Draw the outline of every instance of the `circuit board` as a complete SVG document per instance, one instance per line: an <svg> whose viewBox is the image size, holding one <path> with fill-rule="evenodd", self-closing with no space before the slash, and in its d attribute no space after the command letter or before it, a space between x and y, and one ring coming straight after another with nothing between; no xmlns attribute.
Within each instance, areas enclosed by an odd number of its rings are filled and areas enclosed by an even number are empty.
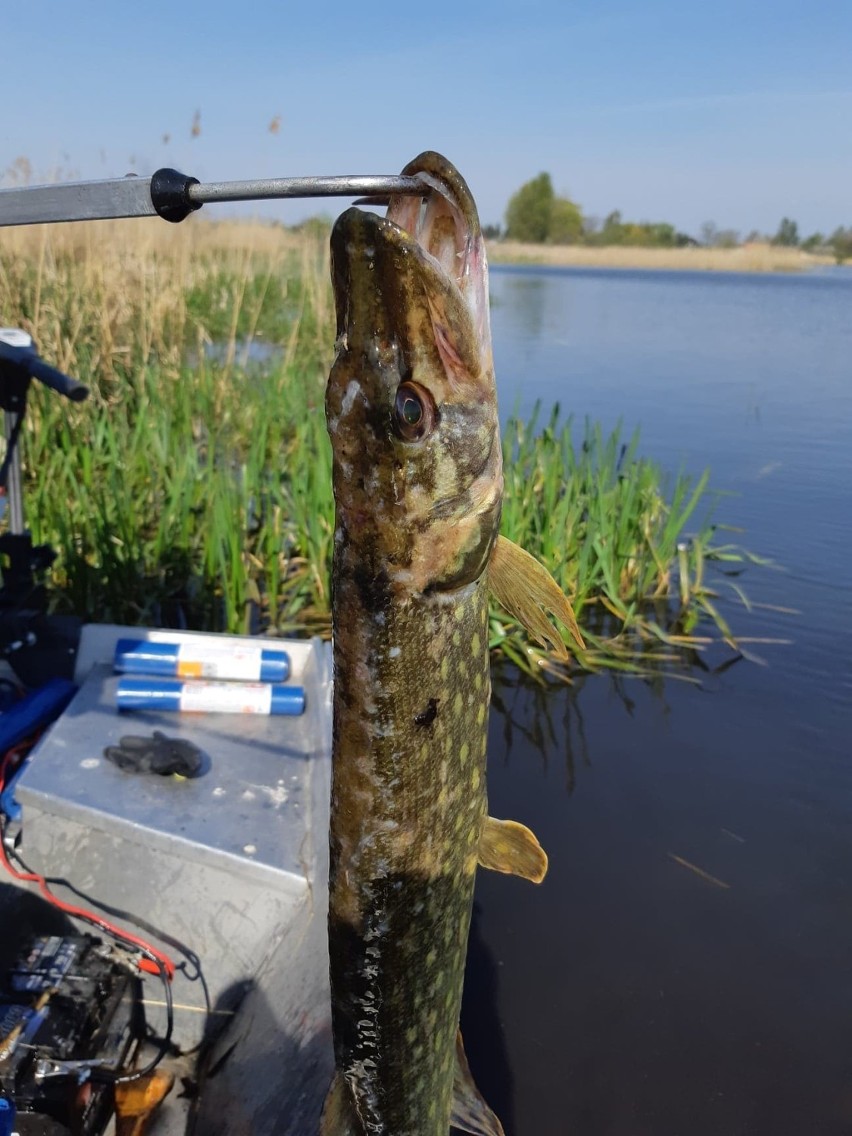
<svg viewBox="0 0 852 1136"><path fill-rule="evenodd" d="M23 1136L61 1136L65 1131L83 1136L97 1136L104 1131L112 1111L112 1094L107 1074L121 1070L142 1030L139 981L112 946L91 935L37 935L24 944L17 959L0 977L0 1090L16 1108L16 1131ZM107 1078L87 1075L86 1067L92 1065Z"/></svg>

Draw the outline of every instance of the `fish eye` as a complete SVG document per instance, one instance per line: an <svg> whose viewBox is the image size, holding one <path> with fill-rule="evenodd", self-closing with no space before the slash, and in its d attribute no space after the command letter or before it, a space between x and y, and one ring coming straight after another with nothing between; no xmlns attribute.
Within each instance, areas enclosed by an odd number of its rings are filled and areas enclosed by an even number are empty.
<svg viewBox="0 0 852 1136"><path fill-rule="evenodd" d="M405 392L397 395L397 412L402 422L407 426L414 427L418 426L423 416L423 407L418 397L411 393Z"/></svg>
<svg viewBox="0 0 852 1136"><path fill-rule="evenodd" d="M399 387L396 394L394 413L395 424L398 435L405 441L410 442L420 441L433 430L437 416L437 410L431 397L424 389L411 382L404 382Z"/></svg>

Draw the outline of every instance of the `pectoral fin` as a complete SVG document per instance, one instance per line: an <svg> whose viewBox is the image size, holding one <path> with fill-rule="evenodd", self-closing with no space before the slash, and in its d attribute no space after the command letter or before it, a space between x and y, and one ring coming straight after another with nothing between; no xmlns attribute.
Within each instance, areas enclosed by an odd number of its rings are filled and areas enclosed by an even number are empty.
<svg viewBox="0 0 852 1136"><path fill-rule="evenodd" d="M503 536L499 536L491 556L488 571L490 589L502 606L517 619L532 637L544 645L550 647L563 659L568 659L569 655L564 642L550 620L553 616L566 627L579 647L584 650L585 645L570 603L547 569L527 552Z"/></svg>
<svg viewBox="0 0 852 1136"><path fill-rule="evenodd" d="M478 847L478 862L482 867L522 877L539 884L547 874L548 858L534 834L522 824L518 822L487 817Z"/></svg>
<svg viewBox="0 0 852 1136"><path fill-rule="evenodd" d="M458 1031L456 1043L456 1062L454 1078L451 1126L474 1136L505 1136L501 1123L482 1097L473 1080L464 1051L461 1032Z"/></svg>
<svg viewBox="0 0 852 1136"><path fill-rule="evenodd" d="M320 1125L320 1136L362 1136L363 1130L357 1117L349 1087L340 1073L336 1072L327 1096L323 1110Z"/></svg>

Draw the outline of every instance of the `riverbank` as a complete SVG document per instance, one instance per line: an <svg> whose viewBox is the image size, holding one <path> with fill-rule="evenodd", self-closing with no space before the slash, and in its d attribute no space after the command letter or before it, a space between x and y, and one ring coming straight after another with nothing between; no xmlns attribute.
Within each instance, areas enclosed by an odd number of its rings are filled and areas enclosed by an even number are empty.
<svg viewBox="0 0 852 1136"><path fill-rule="evenodd" d="M833 264L833 257L812 255L797 249L754 243L733 249L693 247L677 248L655 248L624 246L601 247L529 244L512 241L489 241L488 246L489 263L565 267L572 267L765 273L770 272L800 272Z"/></svg>

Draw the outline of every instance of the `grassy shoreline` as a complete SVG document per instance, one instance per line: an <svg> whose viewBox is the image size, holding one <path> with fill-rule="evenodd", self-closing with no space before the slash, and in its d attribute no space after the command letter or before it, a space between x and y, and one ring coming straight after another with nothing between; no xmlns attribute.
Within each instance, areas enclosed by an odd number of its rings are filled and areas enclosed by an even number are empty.
<svg viewBox="0 0 852 1136"><path fill-rule="evenodd" d="M34 391L23 449L27 518L35 539L56 545L60 554L51 576L57 609L103 621L243 632L330 633L329 580L333 535L330 452L322 406L334 334L326 239L261 225L196 223L175 227L131 221L16 232L0 252L0 305L8 322L33 332L43 356L93 388L89 402L77 405ZM556 413L543 423L512 421L505 434L506 481L503 532L549 566L575 605L589 647L576 661L587 671L607 667L634 672L671 664L722 639L738 650L707 574L711 561L743 563L747 555L718 541L708 517L707 479L672 478L638 454L636 443L587 425L580 435ZM506 612L491 610L491 647L535 674L554 661L528 642ZM245 344L260 340L275 349L262 364L252 364Z"/></svg>
<svg viewBox="0 0 852 1136"><path fill-rule="evenodd" d="M527 244L514 241L489 241L488 246L489 263L502 264L559 267L576 267L747 273L800 272L835 264L834 257L817 256L795 249L755 243L732 249L693 247L677 248L653 248L630 246L609 246L603 247Z"/></svg>

